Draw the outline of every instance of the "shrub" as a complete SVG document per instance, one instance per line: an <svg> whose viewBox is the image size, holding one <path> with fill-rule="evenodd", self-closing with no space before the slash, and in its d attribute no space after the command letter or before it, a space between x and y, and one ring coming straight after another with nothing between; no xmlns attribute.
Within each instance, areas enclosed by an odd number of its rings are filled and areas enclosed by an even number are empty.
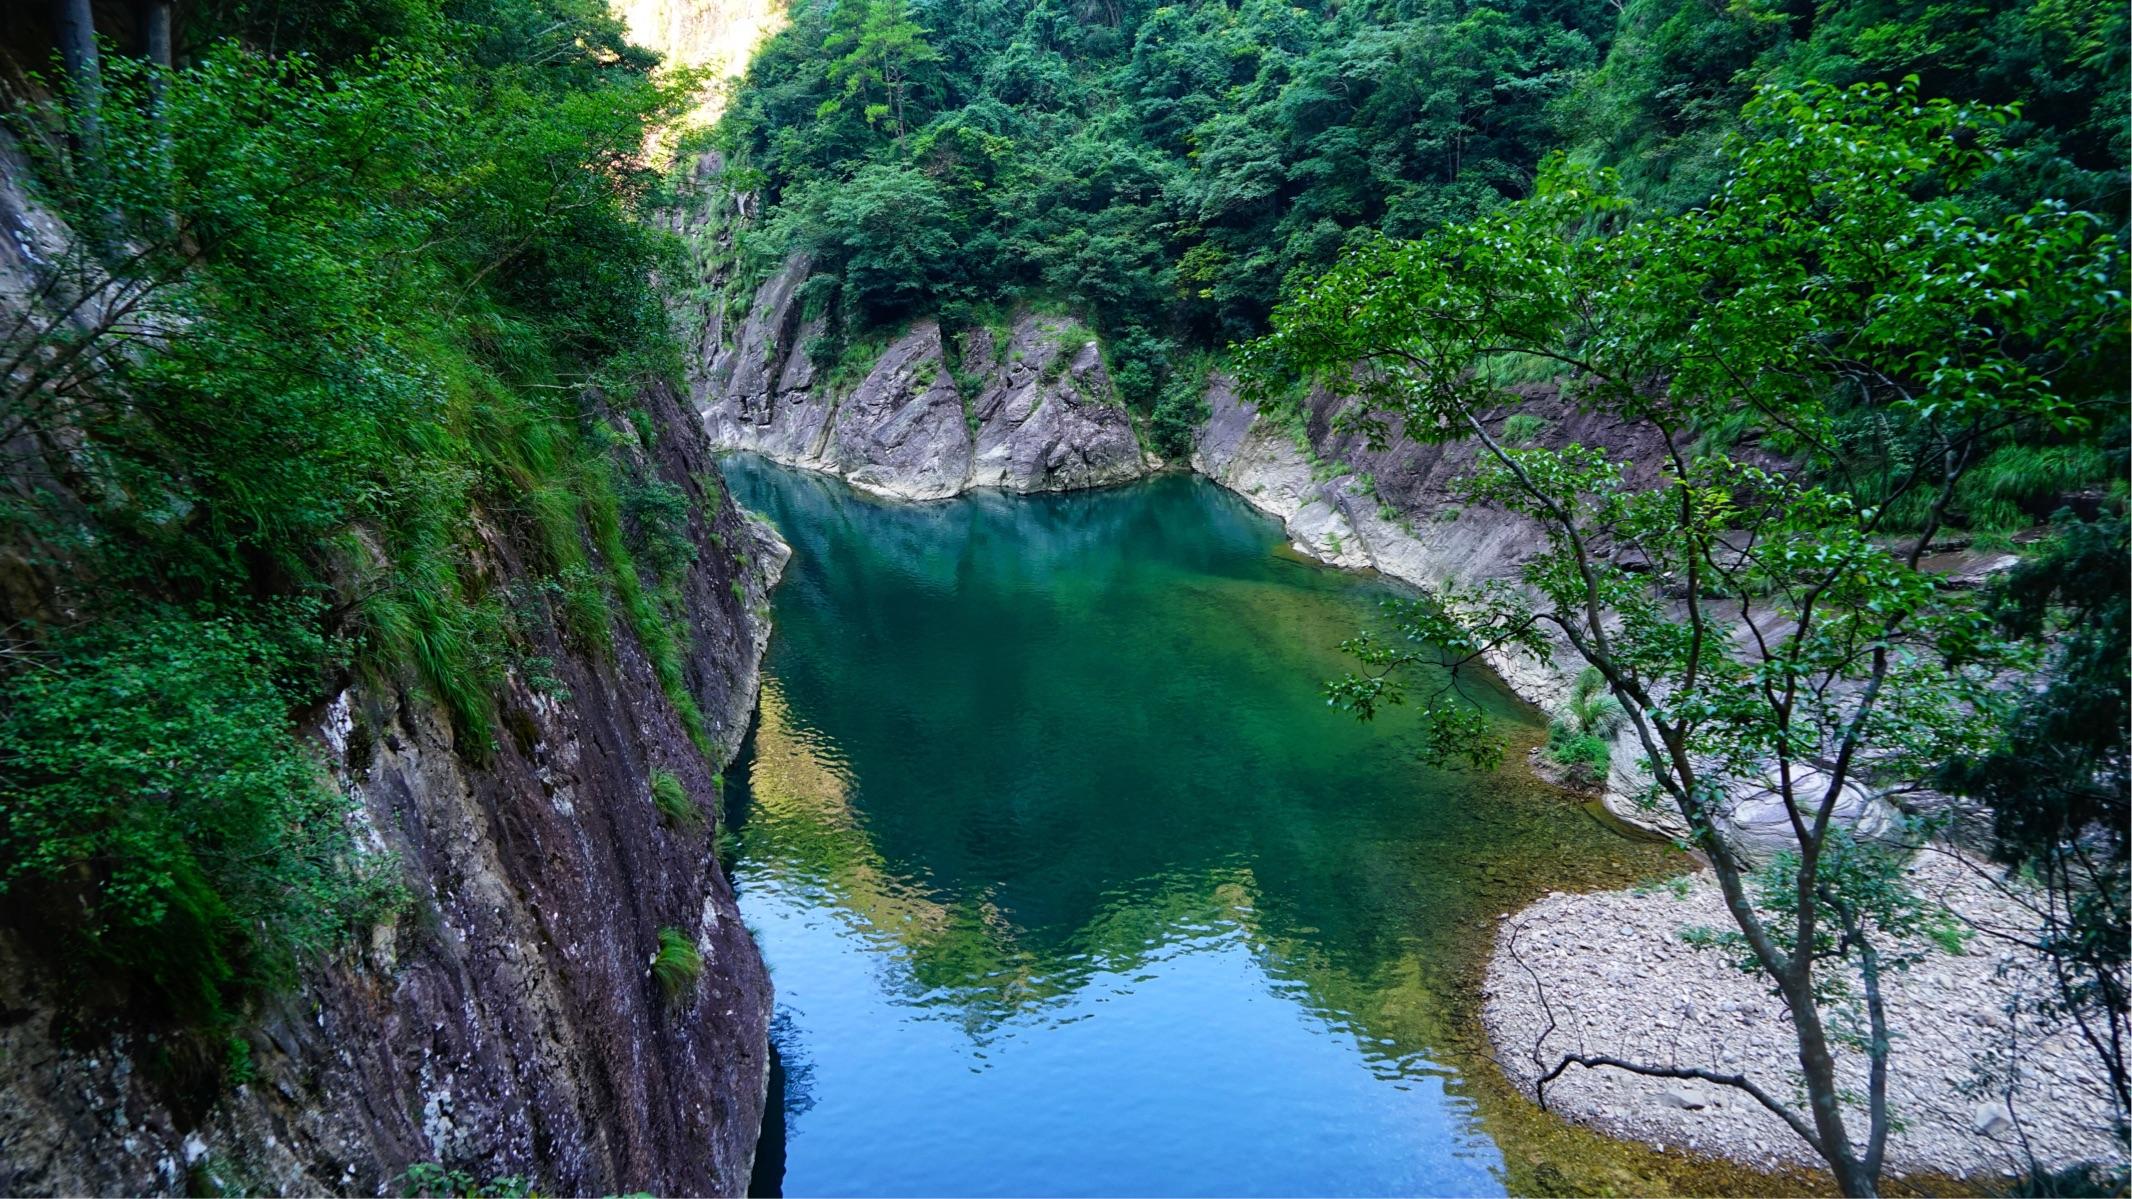
<svg viewBox="0 0 2132 1199"><path fill-rule="evenodd" d="M674 585L696 558L697 548L688 535L689 504L686 494L679 487L652 477L641 482L633 481L624 487L624 513L636 531L641 562L661 585Z"/></svg>
<svg viewBox="0 0 2132 1199"><path fill-rule="evenodd" d="M1162 387L1149 420L1149 439L1156 452L1166 459L1180 460L1189 456L1197 427L1207 418L1208 408L1205 393L1207 378L1205 371L1181 370L1172 374Z"/></svg>
<svg viewBox="0 0 2132 1199"><path fill-rule="evenodd" d="M1576 732L1568 723L1557 720L1550 727L1546 753L1553 762L1571 769L1572 776L1588 783L1604 777L1610 762L1609 742L1599 737Z"/></svg>
<svg viewBox="0 0 2132 1199"><path fill-rule="evenodd" d="M0 890L66 915L43 926L72 982L118 983L130 1002L224 1043L253 987L285 980L302 957L331 948L354 926L379 914L397 895L389 862L363 852L348 833L349 805L291 731L288 690L324 659L324 645L303 635L301 614L252 622L166 610L55 637L45 647L50 659L0 681L0 759L8 763L0 813Z"/></svg>
<svg viewBox="0 0 2132 1199"><path fill-rule="evenodd" d="M1626 717L1620 703L1607 691L1604 677L1594 668L1588 668L1575 680L1562 712L1551 722L1546 752L1550 760L1570 769L1571 778L1588 783L1604 778L1610 764L1610 741Z"/></svg>
<svg viewBox="0 0 2132 1199"><path fill-rule="evenodd" d="M1578 735L1609 739L1619 730L1626 717L1620 702L1608 691L1604 676L1595 668L1587 667L1575 681L1565 706L1565 713L1574 732Z"/></svg>
<svg viewBox="0 0 2132 1199"><path fill-rule="evenodd" d="M1537 439L1549 426L1546 420L1531 413L1519 412L1511 415L1503 422L1501 437L1507 443L1517 445L1529 444Z"/></svg>
<svg viewBox="0 0 2132 1199"><path fill-rule="evenodd" d="M651 962L652 972L669 997L678 996L693 987L700 975L702 966L700 955L693 941L675 927L661 928L658 937L658 950Z"/></svg>

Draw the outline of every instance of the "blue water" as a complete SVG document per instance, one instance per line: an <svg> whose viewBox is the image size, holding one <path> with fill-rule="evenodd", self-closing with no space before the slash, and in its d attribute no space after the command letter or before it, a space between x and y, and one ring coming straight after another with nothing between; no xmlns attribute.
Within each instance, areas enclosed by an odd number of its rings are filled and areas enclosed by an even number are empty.
<svg viewBox="0 0 2132 1199"><path fill-rule="evenodd" d="M1397 712L1366 726L1326 707L1318 685L1344 668L1335 643L1378 618L1387 587L1286 555L1276 526L1201 479L1169 475L1117 490L1061 496L978 495L928 506L881 504L826 479L736 457L725 468L739 501L770 518L796 550L779 592L758 730L728 779L735 837L728 849L741 907L773 970L784 1083L759 1182L793 1195L1503 1194L1506 1167L1450 1046L1460 978L1528 873L1620 869L1626 845L1529 781L1430 772L1415 762L1415 728ZM1485 683L1475 693L1513 736L1531 736L1532 716Z"/></svg>

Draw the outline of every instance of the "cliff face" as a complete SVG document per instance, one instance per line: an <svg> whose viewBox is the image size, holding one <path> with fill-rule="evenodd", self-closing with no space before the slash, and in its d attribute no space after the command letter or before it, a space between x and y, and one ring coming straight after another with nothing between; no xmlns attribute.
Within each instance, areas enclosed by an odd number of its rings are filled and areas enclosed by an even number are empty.
<svg viewBox="0 0 2132 1199"><path fill-rule="evenodd" d="M712 851L717 785L625 623L617 621L612 661L576 652L551 628L536 653L553 663L536 682L513 668L496 700L500 730L492 759L471 765L440 714L410 695L351 686L314 715L316 734L337 777L357 800L365 837L397 856L412 903L358 947L308 973L300 990L277 1001L247 1038L253 1078L199 1111L180 1111L137 1064L156 1049L124 1038L79 1042L14 937L0 935L0 1192L20 1194L260 1190L283 1193L400 1193L409 1164L438 1163L481 1181L517 1174L550 1193L742 1193L748 1178L767 1080L768 978ZM693 414L663 389L643 398L660 435L645 452L690 498L689 534L700 551L685 580L687 686L702 708L722 765L745 731L767 635L767 594L790 551L728 499ZM668 927L694 940L704 965L696 983L668 996L647 966ZM499 586L533 575L508 531L484 526L476 568ZM653 771L672 772L708 819L695 829L662 822L649 791Z"/></svg>
<svg viewBox="0 0 2132 1199"><path fill-rule="evenodd" d="M611 7L624 22L633 43L658 51L668 65L704 68L715 85L743 73L756 47L786 24L784 5L778 0L615 0ZM726 91L713 85L689 117L689 121L710 124L721 114Z"/></svg>
<svg viewBox="0 0 2132 1199"><path fill-rule="evenodd" d="M1143 476L1157 464L1141 449L1128 411L1118 402L1096 343L1069 320L1023 313L1003 333L977 329L961 347L959 370L951 370L940 330L932 321L918 321L886 348L859 382L839 388L810 359L805 348L823 332L821 322L803 320L798 294L810 264L796 255L762 286L740 327L728 338L715 315L704 333L692 395L713 441L722 447L751 450L788 464L834 473L871 492L906 499L938 499L978 486L1030 492L1100 486Z"/></svg>

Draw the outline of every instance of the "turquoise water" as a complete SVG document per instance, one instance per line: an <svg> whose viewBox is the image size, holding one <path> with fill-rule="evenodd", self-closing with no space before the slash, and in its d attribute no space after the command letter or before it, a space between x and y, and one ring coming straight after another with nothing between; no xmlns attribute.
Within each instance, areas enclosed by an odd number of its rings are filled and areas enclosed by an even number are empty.
<svg viewBox="0 0 2132 1199"><path fill-rule="evenodd" d="M1377 619L1387 586L1292 558L1272 523L1204 480L1173 475L1106 492L1030 497L983 494L927 506L881 504L827 479L736 457L725 468L738 500L772 520L796 550L777 599L760 722L729 778L733 878L774 976L782 1090L757 1185L791 1194L1501 1194L1507 1167L1460 1052L1459 987L1499 913L1531 891L1534 872L1620 871L1634 851L1549 790L1515 778L1432 773L1415 763L1415 729L1396 712L1367 726L1326 707L1318 684L1343 669L1335 643ZM1531 737L1533 717L1485 683L1474 692L1514 737Z"/></svg>

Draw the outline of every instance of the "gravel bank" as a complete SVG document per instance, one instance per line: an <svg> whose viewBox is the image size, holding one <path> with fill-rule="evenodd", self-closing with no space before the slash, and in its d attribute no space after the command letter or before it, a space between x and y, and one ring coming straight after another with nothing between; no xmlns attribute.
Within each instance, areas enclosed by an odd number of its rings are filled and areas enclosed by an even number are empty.
<svg viewBox="0 0 2132 1199"><path fill-rule="evenodd" d="M1644 1063L1738 1070L1780 1099L1800 1093L1793 1040L1780 1001L1731 963L1731 951L1687 944L1684 929L1733 927L1713 877L1706 871L1672 885L1634 891L1553 895L1500 921L1485 990L1484 1019L1506 1073L1530 1095L1534 1080L1566 1052L1602 1053ZM1934 948L1887 987L1892 1032L1890 1173L1931 1172L1961 1176L2017 1172L2028 1162L2023 1141L2047 1167L2126 1159L2126 1146L2111 1133L2108 1095L2093 1057L2074 1027L2043 1023L2025 1000L2048 992L2048 978L2034 955L1979 934L1959 956ZM1818 1164L1818 1157L1788 1127L1741 1092L1712 1085L1572 1067L1547 1088L1551 1109L1615 1135L1717 1155L1754 1165ZM1968 868L1934 851L1912 866L1913 882L1966 918L1992 928L2027 928L2025 913ZM1840 1062L1853 1092L1865 1094L1865 1056L1844 1050Z"/></svg>

